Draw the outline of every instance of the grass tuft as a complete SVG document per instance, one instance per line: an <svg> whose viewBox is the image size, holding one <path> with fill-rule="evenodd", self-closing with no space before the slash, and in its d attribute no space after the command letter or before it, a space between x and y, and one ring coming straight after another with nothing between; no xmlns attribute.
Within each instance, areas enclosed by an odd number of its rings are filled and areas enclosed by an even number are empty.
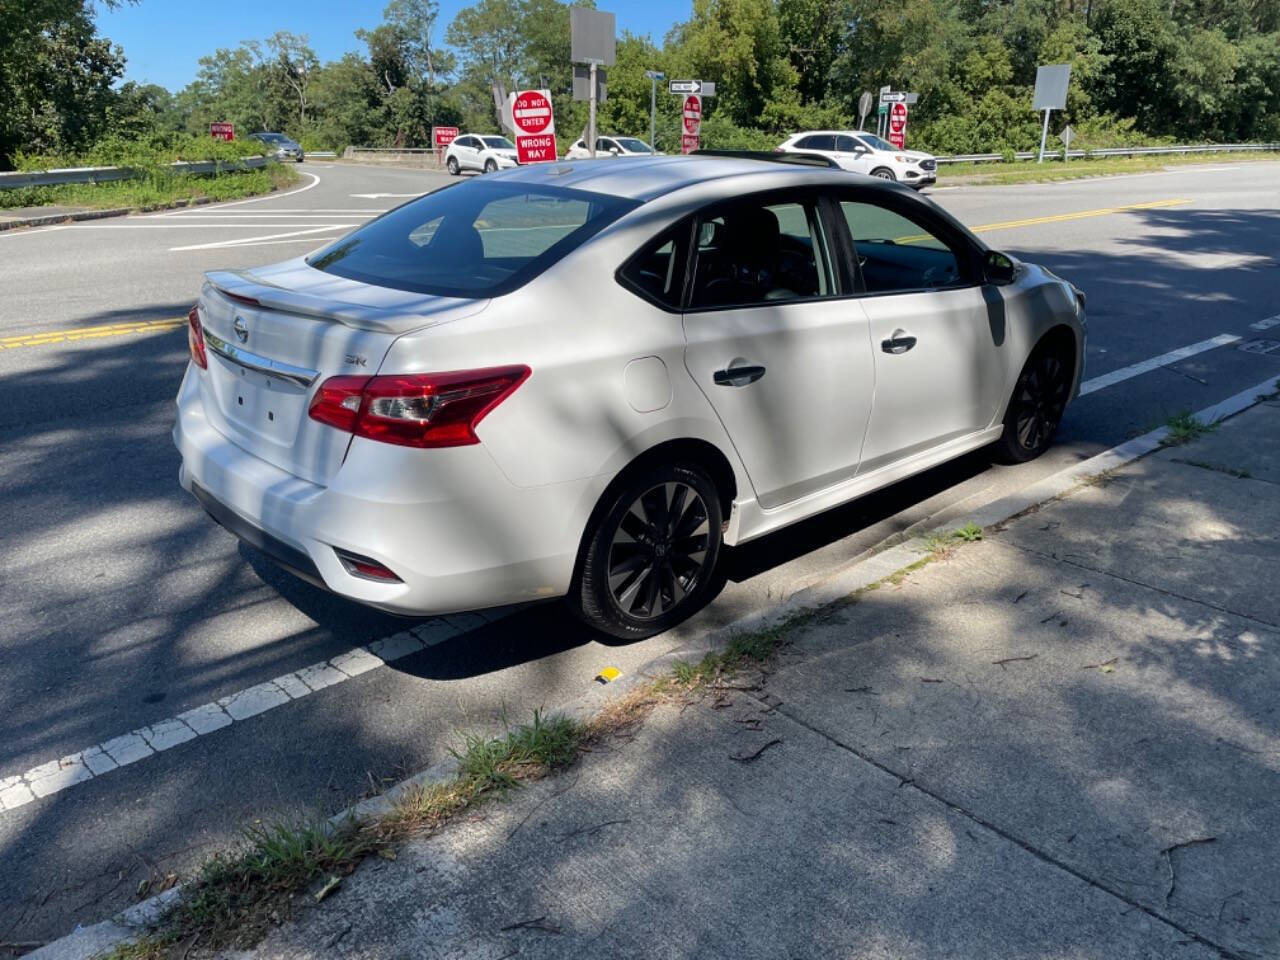
<svg viewBox="0 0 1280 960"><path fill-rule="evenodd" d="M1166 422L1169 432L1164 441L1165 446L1173 446L1185 444L1217 429L1217 423L1206 424L1197 419L1190 411L1183 411L1170 417Z"/></svg>
<svg viewBox="0 0 1280 960"><path fill-rule="evenodd" d="M127 208L138 210L164 207L177 201L204 198L215 201L223 201L264 194L291 186L300 180L295 170L274 162L265 168L221 173L215 176L198 176L186 174L159 173L123 181L20 188L4 191L3 204L9 208L60 206L99 209Z"/></svg>

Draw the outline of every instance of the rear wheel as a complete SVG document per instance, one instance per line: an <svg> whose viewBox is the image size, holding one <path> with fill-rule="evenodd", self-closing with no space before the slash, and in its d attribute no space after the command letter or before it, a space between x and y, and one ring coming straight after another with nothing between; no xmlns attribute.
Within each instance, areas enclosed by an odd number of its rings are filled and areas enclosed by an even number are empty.
<svg viewBox="0 0 1280 960"><path fill-rule="evenodd" d="M456 157L450 156L445 163L449 174L453 176L459 175L460 171L459 164Z"/></svg>
<svg viewBox="0 0 1280 960"><path fill-rule="evenodd" d="M1004 432L995 445L1001 459L1009 463L1027 462L1041 455L1050 445L1063 415L1069 396L1072 374L1070 366L1057 351L1043 346L1036 350L1028 360L1015 386L1004 420Z"/></svg>
<svg viewBox="0 0 1280 960"><path fill-rule="evenodd" d="M875 177L892 181L896 181L896 177L892 170L886 167L878 167L871 172L871 175Z"/></svg>
<svg viewBox="0 0 1280 960"><path fill-rule="evenodd" d="M484 173L491 173L497 170L496 160L490 159L484 163Z"/></svg>
<svg viewBox="0 0 1280 960"><path fill-rule="evenodd" d="M721 543L721 511L719 495L708 474L695 465L665 465L644 469L618 488L591 527L580 572L568 598L571 608L592 627L620 639L640 639L665 631L700 608L708 597Z"/></svg>

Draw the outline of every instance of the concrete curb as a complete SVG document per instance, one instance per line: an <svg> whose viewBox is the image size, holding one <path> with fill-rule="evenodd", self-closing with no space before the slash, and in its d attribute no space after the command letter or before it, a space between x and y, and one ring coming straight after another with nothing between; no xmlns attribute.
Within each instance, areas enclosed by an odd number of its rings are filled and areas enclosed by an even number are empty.
<svg viewBox="0 0 1280 960"><path fill-rule="evenodd" d="M854 562L837 572L802 589L769 610L756 612L693 638L678 649L656 656L631 673L559 706L553 711L581 722L589 721L608 703L671 671L678 662L697 659L729 642L735 636L774 627L794 617L818 611L905 568L924 556L926 536L945 531L950 523L936 523L921 534ZM984 529L1007 521L1030 509L1068 494L1082 484L1163 448L1170 428L1161 427L1058 472L1021 490L962 513ZM158 920L181 895L182 886L177 886L93 926L81 928L27 955L34 960L90 960L135 937ZM398 800L417 787L446 783L456 776L459 762L450 757L400 782L377 797L368 798L327 819L332 828L353 820L358 822L390 814ZM1280 377L1272 377L1192 415L1207 426L1249 409L1280 388Z"/></svg>
<svg viewBox="0 0 1280 960"><path fill-rule="evenodd" d="M145 213L205 205L215 202L209 197L199 197L189 199L179 200L166 204L154 204L136 208L130 207L112 208L101 210L89 210L27 218L11 219L0 219L0 231L24 227L54 225L64 223L108 218L128 215L132 213Z"/></svg>

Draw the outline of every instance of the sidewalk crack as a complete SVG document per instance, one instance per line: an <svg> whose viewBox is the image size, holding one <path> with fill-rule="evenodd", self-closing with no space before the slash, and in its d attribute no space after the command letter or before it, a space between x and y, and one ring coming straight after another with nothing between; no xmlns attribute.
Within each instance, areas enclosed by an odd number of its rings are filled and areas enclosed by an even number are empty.
<svg viewBox="0 0 1280 960"><path fill-rule="evenodd" d="M900 788L909 788L946 807L1047 864L1062 871L1096 889L1145 914L1181 934L1214 951L1227 960L1252 960L1249 956L1212 941L1189 927L1056 857L1019 836L971 811L940 793L922 784L910 774L901 772L888 764L840 740L792 712L787 704L776 708L779 714L880 771L898 780Z"/></svg>
<svg viewBox="0 0 1280 960"><path fill-rule="evenodd" d="M1280 624L1249 614L1237 611L1208 599L1188 596L1166 588L1073 560L1066 557L1043 552L1020 544L1004 541L1009 546L1031 555L1109 577L1121 582L1153 591L1169 597L1193 604L1202 605L1228 615L1258 624L1271 630L1280 629Z"/></svg>

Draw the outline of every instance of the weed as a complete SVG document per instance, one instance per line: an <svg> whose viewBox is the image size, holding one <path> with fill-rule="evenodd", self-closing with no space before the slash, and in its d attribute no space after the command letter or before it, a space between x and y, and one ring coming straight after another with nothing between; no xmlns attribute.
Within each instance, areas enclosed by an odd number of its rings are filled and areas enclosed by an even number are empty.
<svg viewBox="0 0 1280 960"><path fill-rule="evenodd" d="M975 542L983 540L983 527L971 522L964 526L953 531L951 536L956 539L965 542Z"/></svg>
<svg viewBox="0 0 1280 960"><path fill-rule="evenodd" d="M1205 424L1198 419L1189 411L1183 411L1172 416L1165 422L1169 432L1164 442L1168 446L1182 445L1213 431L1218 427L1216 423Z"/></svg>
<svg viewBox="0 0 1280 960"><path fill-rule="evenodd" d="M477 792L511 786L535 771L551 771L566 765L574 759L583 734L582 726L563 716L548 717L541 711L535 710L532 722L509 731L502 737L493 739L476 736L466 736L461 750L451 751L459 763L459 778L475 786Z"/></svg>

